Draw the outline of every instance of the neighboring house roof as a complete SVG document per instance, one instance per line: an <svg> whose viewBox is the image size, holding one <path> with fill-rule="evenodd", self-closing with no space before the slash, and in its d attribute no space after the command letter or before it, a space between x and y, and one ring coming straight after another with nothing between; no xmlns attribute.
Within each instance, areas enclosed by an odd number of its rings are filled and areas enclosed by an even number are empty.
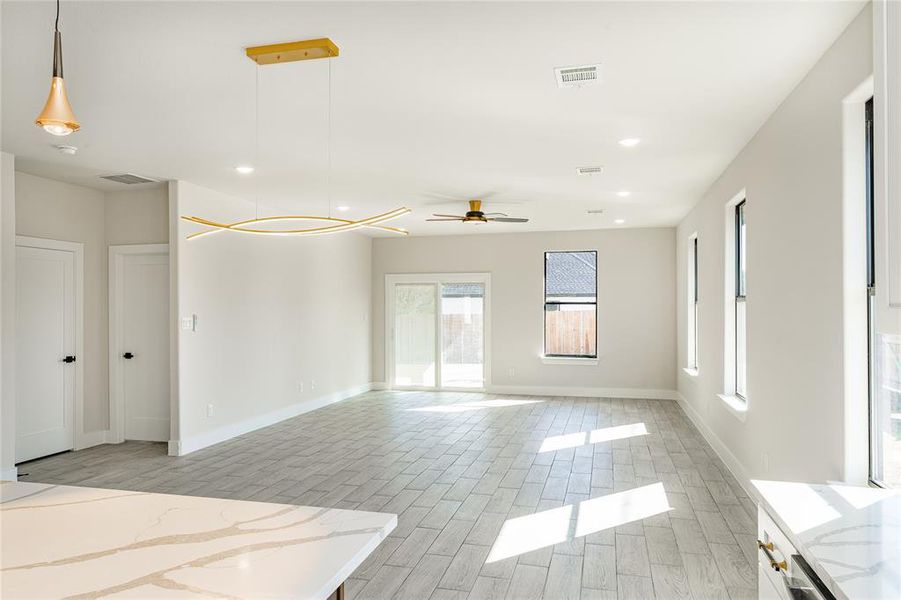
<svg viewBox="0 0 901 600"><path fill-rule="evenodd" d="M482 297L484 294L483 284L479 283L447 283L442 285L442 297L448 298L455 297Z"/></svg>
<svg viewBox="0 0 901 600"><path fill-rule="evenodd" d="M547 252L546 257L546 295L550 297L575 297L596 296L596 252Z"/></svg>

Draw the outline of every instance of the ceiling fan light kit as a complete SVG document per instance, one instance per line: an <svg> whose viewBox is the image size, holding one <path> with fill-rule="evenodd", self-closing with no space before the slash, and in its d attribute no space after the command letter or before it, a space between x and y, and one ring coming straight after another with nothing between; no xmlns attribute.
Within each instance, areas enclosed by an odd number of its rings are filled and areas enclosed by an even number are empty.
<svg viewBox="0 0 901 600"><path fill-rule="evenodd" d="M459 221L465 223L474 223L478 224L492 222L526 223L530 220L526 218L509 217L504 213L484 213L481 209L481 200L469 200L469 209L464 216L440 214L432 214L435 218L427 219L427 221Z"/></svg>
<svg viewBox="0 0 901 600"><path fill-rule="evenodd" d="M364 227L395 234L409 235L406 229L381 225L386 222L410 213L410 208L401 207L388 212L357 220L336 218L331 216L331 197L329 184L328 215L280 215L260 217L229 223L195 216L182 215L181 219L208 228L191 234L185 238L191 240L217 233L226 232L267 236L306 236L330 234L356 230ZM245 48L246 55L259 66L325 58L329 59L339 56L339 48L328 38L317 39ZM305 221L329 224L287 229L270 229L257 227L264 224ZM329 63L328 92L328 175L331 180L331 67ZM260 105L257 99L256 111L257 115L256 133L258 141L259 129L258 118ZM260 82L257 76L257 91Z"/></svg>
<svg viewBox="0 0 901 600"><path fill-rule="evenodd" d="M54 32L54 41L52 75L50 91L46 102L41 112L35 120L35 124L41 127L47 132L56 136L66 136L80 129L80 124L75 116L68 99L63 76L63 66L61 34L58 27L59 19L59 0L57 0L57 8Z"/></svg>

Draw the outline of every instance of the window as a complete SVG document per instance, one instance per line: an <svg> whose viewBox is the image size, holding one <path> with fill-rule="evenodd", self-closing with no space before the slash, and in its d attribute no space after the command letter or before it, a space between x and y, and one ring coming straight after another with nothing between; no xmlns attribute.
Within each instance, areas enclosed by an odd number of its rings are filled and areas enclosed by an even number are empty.
<svg viewBox="0 0 901 600"><path fill-rule="evenodd" d="M735 207L735 319L734 323L735 333L734 365L735 387L735 396L744 399L747 394L747 334L746 279L747 249L747 230L745 214L746 201L742 200Z"/></svg>
<svg viewBox="0 0 901 600"><path fill-rule="evenodd" d="M881 227L882 223L877 221L881 216L876 207L874 189L874 126L873 99L865 103L865 138L866 262L868 355L869 429L869 479L873 484L884 487L901 487L901 388L901 335L896 334L898 321L892 326L891 309L887 307L887 293L878 276L881 270L877 268L877 248L883 248L876 243L877 225Z"/></svg>
<svg viewBox="0 0 901 600"><path fill-rule="evenodd" d="M545 316L544 355L550 357L597 358L597 251L577 251L573 252L545 252L545 281L544 308Z"/></svg>
<svg viewBox="0 0 901 600"><path fill-rule="evenodd" d="M687 283L688 287L688 299L687 338L688 342L687 349L687 368L691 370L698 370L698 326L699 274L698 237L695 233L689 240L689 259Z"/></svg>

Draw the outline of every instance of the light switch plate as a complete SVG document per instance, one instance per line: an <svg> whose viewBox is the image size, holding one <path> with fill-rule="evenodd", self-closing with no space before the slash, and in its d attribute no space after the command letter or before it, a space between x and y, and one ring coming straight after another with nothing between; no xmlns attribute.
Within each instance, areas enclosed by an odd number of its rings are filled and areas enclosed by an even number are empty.
<svg viewBox="0 0 901 600"><path fill-rule="evenodd" d="M183 317L181 320L181 329L184 331L196 331L196 327L197 315L192 315L188 317Z"/></svg>

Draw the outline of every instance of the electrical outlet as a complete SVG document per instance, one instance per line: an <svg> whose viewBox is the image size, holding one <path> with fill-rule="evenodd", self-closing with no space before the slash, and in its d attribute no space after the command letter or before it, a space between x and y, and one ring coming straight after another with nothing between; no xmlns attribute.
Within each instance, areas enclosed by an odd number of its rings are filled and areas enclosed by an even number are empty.
<svg viewBox="0 0 901 600"><path fill-rule="evenodd" d="M208 403L210 404L207 404L207 417L209 418L213 416L214 405L212 403Z"/></svg>
<svg viewBox="0 0 901 600"><path fill-rule="evenodd" d="M304 384L302 380L298 385L298 391L299 393L303 393L304 391Z"/></svg>
<svg viewBox="0 0 901 600"><path fill-rule="evenodd" d="M315 380L311 380L310 385L310 387L311 391L315 390L317 385Z"/></svg>
<svg viewBox="0 0 901 600"><path fill-rule="evenodd" d="M510 379L514 379L515 377L515 369L514 367L510 367L509 370L509 377Z"/></svg>

